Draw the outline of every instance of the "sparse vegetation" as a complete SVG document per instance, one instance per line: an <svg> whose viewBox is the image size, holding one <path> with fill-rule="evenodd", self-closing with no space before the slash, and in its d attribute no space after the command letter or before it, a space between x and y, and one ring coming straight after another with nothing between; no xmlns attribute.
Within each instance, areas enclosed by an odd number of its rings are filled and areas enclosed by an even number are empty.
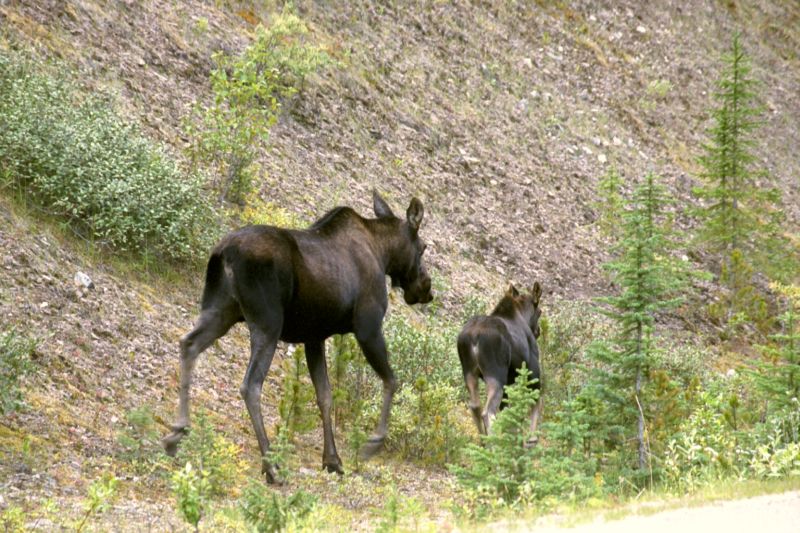
<svg viewBox="0 0 800 533"><path fill-rule="evenodd" d="M13 329L0 334L0 414L10 413L18 409L23 403L22 392L20 388L20 380L34 369L31 359L31 355L36 348L37 344L35 340L24 337Z"/></svg>
<svg viewBox="0 0 800 533"><path fill-rule="evenodd" d="M305 42L309 32L306 25L287 5L282 13L276 16L268 27L258 26L255 32L255 41L238 56L218 51L213 57L215 66L211 73L212 103L206 106L201 104L196 107L193 118L187 123L187 129L195 140L192 152L196 160L211 163L220 178L213 184L221 199L241 204L250 193L259 171L255 163L260 144L268 139L270 129L275 123L286 101L300 90L307 76L332 61L321 47Z"/></svg>
<svg viewBox="0 0 800 533"><path fill-rule="evenodd" d="M678 14L628 2L593 11L575 2L499 3L486 10L471 3L344 3L331 7L234 0L131 5L87 0L47 10L30 0L0 6L0 319L5 324L0 333L0 529L133 530L150 527L215 531L484 529L483 519L526 522L538 513L635 504L639 510L665 495L704 494L721 486L749 491L797 489L800 478L796 177L797 30L800 7L776 0L729 4L723 16L688 6ZM283 487L267 487L253 457L255 440L238 392L247 334L240 324L199 360L192 396L193 422L175 460L165 457L159 444L177 384L176 346L194 307L201 269L170 278L130 276L143 267L201 259L225 227L252 223L300 228L333 205L350 205L368 216L363 192L375 187L425 201L427 256L436 300L411 310L393 293L383 331L399 382L384 451L370 463L358 455L376 421L382 390L352 335L334 337L326 346L334 398L334 423L345 475L319 471L320 422L301 347L287 353L281 344L264 387L264 416ZM512 387L491 437L478 438L470 419L455 347L456 333L507 282L544 285L544 316L540 319L544 413L536 446L525 447L529 396ZM659 215L626 208L638 177L657 172L678 202ZM692 248L659 241L642 214L698 236ZM674 292L665 290L688 264L709 268L716 275ZM708 80L717 69L712 47L727 48L727 30L742 29L716 88ZM89 290L72 280L75 271L89 272L96 285ZM101 253L86 258L72 233ZM697 134L710 117L707 147ZM684 32L689 16L704 32ZM597 274L611 256L610 278ZM601 313L595 297L609 294Z"/></svg>
<svg viewBox="0 0 800 533"><path fill-rule="evenodd" d="M164 148L143 136L134 124L120 118L111 99L101 94L88 95L62 67L47 65L14 51L0 51L0 177L4 178L0 186L20 198L67 220L80 235L97 244L173 261L201 258L217 235L219 223L202 187L205 178L198 173L188 174Z"/></svg>

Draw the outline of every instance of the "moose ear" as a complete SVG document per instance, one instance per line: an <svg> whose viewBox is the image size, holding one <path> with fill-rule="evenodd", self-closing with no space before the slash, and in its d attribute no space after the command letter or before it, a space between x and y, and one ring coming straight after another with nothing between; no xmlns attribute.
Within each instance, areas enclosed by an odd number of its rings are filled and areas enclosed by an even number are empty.
<svg viewBox="0 0 800 533"><path fill-rule="evenodd" d="M515 298L519 296L519 292L513 284L514 283L510 283L508 288L506 292L506 296L514 297Z"/></svg>
<svg viewBox="0 0 800 533"><path fill-rule="evenodd" d="M538 306L541 296L542 292L542 289L540 284L537 280L533 286L532 290L531 291L532 297L534 304Z"/></svg>
<svg viewBox="0 0 800 533"><path fill-rule="evenodd" d="M411 201L406 213L408 222L413 231L418 231L422 222L424 214L424 208L422 202L415 197Z"/></svg>
<svg viewBox="0 0 800 533"><path fill-rule="evenodd" d="M376 190L373 190L373 204L375 215L379 218L393 217L395 216L388 204L386 203Z"/></svg>

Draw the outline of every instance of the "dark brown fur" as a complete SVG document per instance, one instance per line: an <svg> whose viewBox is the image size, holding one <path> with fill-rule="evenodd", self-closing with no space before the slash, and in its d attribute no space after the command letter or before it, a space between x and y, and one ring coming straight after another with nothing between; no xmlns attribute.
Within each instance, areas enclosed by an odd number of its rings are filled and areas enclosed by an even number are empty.
<svg viewBox="0 0 800 533"><path fill-rule="evenodd" d="M479 432L487 435L496 412L501 409L505 386L514 382L523 362L532 373L532 378L537 380L533 388L539 390L541 376L538 344L539 328L541 287L537 281L530 294L520 294L512 284L489 316L476 316L469 320L460 333L457 342L459 356L469 396L469 405ZM478 379L483 379L487 387L487 401L482 411L478 390ZM541 398L531 413L531 430L535 432L541 409Z"/></svg>
<svg viewBox="0 0 800 533"><path fill-rule="evenodd" d="M167 452L173 454L189 426L189 391L193 366L199 354L237 322L246 321L251 335L251 356L240 391L249 412L263 459L269 449L260 408L261 390L279 340L305 344L306 358L322 415L324 436L323 468L342 473L341 461L336 451L330 413L332 401L324 353L324 340L331 335L353 332L366 358L383 382L384 394L381 418L374 434L363 451L366 456L379 450L386 436L391 402L397 383L389 363L381 327L388 303L385 276L389 274L393 285L402 287L407 304L426 303L432 300L431 281L421 260L426 244L417 236L424 212L421 201L412 199L404 221L396 217L382 198L375 192L373 198L376 219L365 219L348 207L336 207L306 230L290 230L268 226L249 226L229 233L214 249L208 262L200 316L194 329L181 340L181 377L179 418L164 441ZM264 460L261 464L269 482L277 481L275 469Z"/></svg>

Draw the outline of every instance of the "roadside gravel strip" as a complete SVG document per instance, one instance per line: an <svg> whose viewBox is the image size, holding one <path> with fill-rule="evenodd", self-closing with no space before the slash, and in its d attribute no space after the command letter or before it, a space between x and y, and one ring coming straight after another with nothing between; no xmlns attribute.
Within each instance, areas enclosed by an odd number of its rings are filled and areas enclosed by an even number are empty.
<svg viewBox="0 0 800 533"><path fill-rule="evenodd" d="M712 533L716 532L733 533L800 533L800 490L739 500L721 501L700 507L676 509L645 516L628 516L620 520L612 521L600 520L572 528L561 528L550 525L535 526L529 530L538 533L589 533L688 533L693 532Z"/></svg>

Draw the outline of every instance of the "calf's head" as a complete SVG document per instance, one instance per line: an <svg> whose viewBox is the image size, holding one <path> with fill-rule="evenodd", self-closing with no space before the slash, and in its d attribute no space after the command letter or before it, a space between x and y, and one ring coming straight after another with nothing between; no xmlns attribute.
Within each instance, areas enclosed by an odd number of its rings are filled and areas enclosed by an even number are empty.
<svg viewBox="0 0 800 533"><path fill-rule="evenodd" d="M542 292L541 286L537 280L532 287L530 294L522 294L512 285L508 288L507 296L511 296L514 300L522 316L527 322L535 338L538 339L541 333L539 322L541 315L541 309L539 305Z"/></svg>

